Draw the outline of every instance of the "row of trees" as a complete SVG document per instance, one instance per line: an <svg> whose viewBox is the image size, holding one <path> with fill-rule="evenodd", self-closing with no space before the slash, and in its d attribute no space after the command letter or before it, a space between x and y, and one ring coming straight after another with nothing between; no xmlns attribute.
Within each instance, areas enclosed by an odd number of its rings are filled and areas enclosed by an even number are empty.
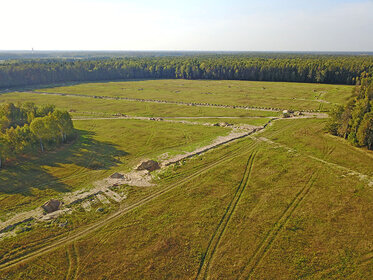
<svg viewBox="0 0 373 280"><path fill-rule="evenodd" d="M55 106L49 105L38 107L31 103L26 103L18 106L11 103L1 105L0 110L0 169L5 160L17 157L18 156L33 153L39 149L44 153L45 146L52 147L65 143L74 137L74 129L70 114L65 111L55 110Z"/></svg>
<svg viewBox="0 0 373 280"><path fill-rule="evenodd" d="M362 56L312 55L273 55L261 55L254 56L236 55L211 55L199 56L119 58L92 60L54 60L8 61L0 65L0 88L6 88L18 86L55 83L73 81L86 81L128 79L156 79L160 78L209 79L246 80L304 82L350 84L356 84L355 78L360 76L364 72L373 72L373 56Z"/></svg>
<svg viewBox="0 0 373 280"><path fill-rule="evenodd" d="M331 118L328 125L328 130L333 134L349 140L353 144L359 146L365 146L369 149L373 150L373 77L365 75L359 80L352 97L345 106L338 106L334 108L330 114Z"/></svg>

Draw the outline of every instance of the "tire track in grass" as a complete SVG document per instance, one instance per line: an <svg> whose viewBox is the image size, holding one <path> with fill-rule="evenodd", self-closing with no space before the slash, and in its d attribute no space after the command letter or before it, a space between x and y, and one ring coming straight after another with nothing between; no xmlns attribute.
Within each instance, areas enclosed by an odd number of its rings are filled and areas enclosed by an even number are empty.
<svg viewBox="0 0 373 280"><path fill-rule="evenodd" d="M112 233L116 231L111 230L104 234L102 235L93 247L86 256L82 262L87 262L88 258L95 252L98 251L96 250L99 245L102 245L106 243L109 239ZM252 143L246 147L245 147L247 151L250 151L252 147L256 145L255 143L256 142ZM201 165L199 168L204 167L208 165L208 163ZM234 151L236 153L242 149L240 148L238 148L238 149ZM228 153L223 156L224 157L225 157L230 153ZM84 268L87 265L83 265L83 270Z"/></svg>
<svg viewBox="0 0 373 280"><path fill-rule="evenodd" d="M358 265L363 265L367 264L373 260L373 251L371 251L367 253L360 257L358 261Z"/></svg>
<svg viewBox="0 0 373 280"><path fill-rule="evenodd" d="M71 247L69 244L66 249L66 253L68 262L68 270L66 275L65 280L67 280L71 279L72 269L73 264L72 263L72 258Z"/></svg>
<svg viewBox="0 0 373 280"><path fill-rule="evenodd" d="M155 129L156 128L152 127L151 132L149 135L145 144L145 146L148 146L151 142L155 135Z"/></svg>
<svg viewBox="0 0 373 280"><path fill-rule="evenodd" d="M73 274L71 279L73 280L77 279L78 274L79 270L80 261L78 248L77 248L75 240L72 244L74 256L75 261L75 265L74 274Z"/></svg>
<svg viewBox="0 0 373 280"><path fill-rule="evenodd" d="M68 245L67 249L67 253L69 264L69 266L67 274L65 279L68 280L72 280L76 279L77 274L79 266L79 257L77 249L75 242L72 242L72 244Z"/></svg>
<svg viewBox="0 0 373 280"><path fill-rule="evenodd" d="M142 206L168 192L211 170L211 169L245 154L248 148L254 144L250 143L249 145L245 145L234 151L236 152L229 153L207 166L201 169L195 173L174 183L143 198L129 206L122 208L109 216L106 219L102 220L78 230L77 231L66 236L66 235L42 247L29 252L24 253L15 258L7 260L6 262L0 262L0 271L10 268L52 251L57 248L79 239L105 226L126 214Z"/></svg>
<svg viewBox="0 0 373 280"><path fill-rule="evenodd" d="M249 279L251 278L255 270L271 247L273 243L282 229L287 223L292 215L298 207L300 203L304 200L312 188L316 179L315 171L306 184L297 194L282 214L270 231L266 235L259 244L253 255L250 258L242 270L242 273L240 278Z"/></svg>
<svg viewBox="0 0 373 280"><path fill-rule="evenodd" d="M235 192L233 197L225 211L219 223L208 244L207 248L201 261L200 266L195 279L206 279L208 275L209 269L215 252L219 245L221 239L233 214L242 195L248 184L253 165L257 151L251 153L247 162L243 176Z"/></svg>

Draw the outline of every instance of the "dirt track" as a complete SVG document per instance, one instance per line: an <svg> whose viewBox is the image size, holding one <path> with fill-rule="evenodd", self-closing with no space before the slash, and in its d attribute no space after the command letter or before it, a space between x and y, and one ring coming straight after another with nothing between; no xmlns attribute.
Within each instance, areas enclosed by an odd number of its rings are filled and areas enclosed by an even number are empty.
<svg viewBox="0 0 373 280"><path fill-rule="evenodd" d="M98 222L84 228L80 229L68 236L65 236L44 247L40 248L28 253L27 252L21 256L7 262L0 264L0 270L8 268L50 251L57 247L78 239L88 234L93 231L98 229L128 212L141 206L167 192L183 184L222 163L230 160L240 155L242 155L248 152L248 150L238 151L243 149L241 148L234 152L224 156L219 160L196 172L196 173L185 178L180 181L152 194L125 208L121 209L117 212L112 214L104 220ZM223 141L218 143L201 151L197 151L193 154L198 154L209 150L218 146L249 135L256 131L252 131L249 133L245 133L241 135L233 137L227 141ZM261 128L264 129L272 120ZM187 155L184 157L189 157L192 155ZM263 139L254 138L262 141ZM172 161L168 164L174 163Z"/></svg>
<svg viewBox="0 0 373 280"><path fill-rule="evenodd" d="M49 252L61 246L64 246L76 240L81 238L115 220L127 213L155 199L163 194L168 192L182 185L219 165L250 152L245 145L232 152L226 154L216 161L204 167L195 173L189 176L154 193L127 207L123 208L112 214L105 219L97 222L84 228L79 229L74 232L64 236L57 240L43 247L30 252L25 252L20 256L0 264L0 271L17 265L23 263L36 257Z"/></svg>

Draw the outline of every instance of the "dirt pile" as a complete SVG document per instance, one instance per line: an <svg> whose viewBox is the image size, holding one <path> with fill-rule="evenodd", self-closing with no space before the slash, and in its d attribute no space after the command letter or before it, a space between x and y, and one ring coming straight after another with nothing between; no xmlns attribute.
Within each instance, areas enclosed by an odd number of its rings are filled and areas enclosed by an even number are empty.
<svg viewBox="0 0 373 280"><path fill-rule="evenodd" d="M52 199L48 201L41 206L47 213L51 213L56 211L59 210L62 204L62 202L56 199Z"/></svg>
<svg viewBox="0 0 373 280"><path fill-rule="evenodd" d="M158 162L153 160L147 160L149 161L144 161L140 164L137 166L136 170L140 171L143 170L148 170L150 172L155 170L160 169L160 166Z"/></svg>
<svg viewBox="0 0 373 280"><path fill-rule="evenodd" d="M110 176L110 178L115 179L123 179L124 177L125 176L121 174L117 172L113 174Z"/></svg>
<svg viewBox="0 0 373 280"><path fill-rule="evenodd" d="M226 127L230 127L234 125L232 124L230 124L226 122L222 122L220 123L216 123L212 126Z"/></svg>

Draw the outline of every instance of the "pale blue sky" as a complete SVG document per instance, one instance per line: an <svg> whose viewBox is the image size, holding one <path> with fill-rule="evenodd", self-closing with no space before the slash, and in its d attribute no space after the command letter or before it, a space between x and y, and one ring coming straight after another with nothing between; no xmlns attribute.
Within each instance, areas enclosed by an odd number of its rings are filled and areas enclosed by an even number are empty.
<svg viewBox="0 0 373 280"><path fill-rule="evenodd" d="M232 0L228 1L216 0L197 0L179 1L163 0L159 1L141 0L72 0L57 1L51 0L1 0L0 5L0 24L1 28L0 50L22 50L34 48L38 50L213 50L236 51L373 51L373 0L314 0L310 1L294 0Z"/></svg>

